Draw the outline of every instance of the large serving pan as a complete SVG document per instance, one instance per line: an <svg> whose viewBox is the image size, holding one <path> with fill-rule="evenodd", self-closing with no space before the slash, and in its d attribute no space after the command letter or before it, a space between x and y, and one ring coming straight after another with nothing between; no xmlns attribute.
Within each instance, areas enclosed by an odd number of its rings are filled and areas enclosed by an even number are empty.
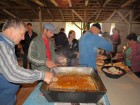
<svg viewBox="0 0 140 105"><path fill-rule="evenodd" d="M41 91L44 95L46 99L50 102L64 102L81 103L97 103L102 97L106 92L106 89L99 76L92 68L88 67L58 67L54 68L54 70L56 74L56 75L61 74L67 74L72 73L72 72L77 74L78 76L78 74L91 75L92 79L95 81L96 89L97 87L96 91L87 92L85 91L86 92L80 91L82 92L78 91L74 91L72 90L62 91L57 89L55 90L56 89L53 90L49 89L49 85L47 83L43 82L42 86L40 88Z"/></svg>

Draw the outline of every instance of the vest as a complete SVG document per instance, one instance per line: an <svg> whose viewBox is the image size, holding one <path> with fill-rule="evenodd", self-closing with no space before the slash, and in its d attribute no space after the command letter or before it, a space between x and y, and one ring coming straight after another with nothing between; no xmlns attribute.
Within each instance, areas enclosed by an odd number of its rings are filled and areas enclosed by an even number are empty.
<svg viewBox="0 0 140 105"><path fill-rule="evenodd" d="M16 95L16 94L18 90L20 85L12 83L10 83L1 73L0 75L0 105L15 105ZM2 35L0 35L0 41L1 41L5 42L12 50L12 46L4 39Z"/></svg>

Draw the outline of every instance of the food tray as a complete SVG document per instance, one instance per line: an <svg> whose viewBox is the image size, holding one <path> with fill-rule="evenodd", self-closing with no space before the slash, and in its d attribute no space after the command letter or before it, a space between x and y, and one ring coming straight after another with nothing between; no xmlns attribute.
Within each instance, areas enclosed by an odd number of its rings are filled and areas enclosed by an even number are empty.
<svg viewBox="0 0 140 105"><path fill-rule="evenodd" d="M97 75L95 71L94 73L94 70L90 67L58 67L54 68L54 70L56 74L56 75L63 74L68 74L73 73L79 75L79 74L86 75L91 75L93 80L94 81L96 86L96 90L94 91L81 91L67 90L63 91L62 89L62 91L57 89L49 89L49 85L48 84L44 82L40 88L41 91L44 95L46 99L50 102L64 102L81 103L97 103L102 97L106 92L107 91L98 74Z"/></svg>

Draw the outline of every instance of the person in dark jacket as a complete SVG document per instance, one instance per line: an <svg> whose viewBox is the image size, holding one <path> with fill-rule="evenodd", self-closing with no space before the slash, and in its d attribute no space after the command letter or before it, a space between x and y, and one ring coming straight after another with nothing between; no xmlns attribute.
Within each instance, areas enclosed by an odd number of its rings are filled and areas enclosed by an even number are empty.
<svg viewBox="0 0 140 105"><path fill-rule="evenodd" d="M67 47L69 43L68 44L68 40L66 34L64 32L64 28L61 28L59 33L55 36L55 40L56 48L60 48L63 47L61 48Z"/></svg>
<svg viewBox="0 0 140 105"><path fill-rule="evenodd" d="M28 58L27 60L28 51L30 44L34 37L35 38L37 35L37 33L33 32L32 28L32 24L31 23L27 23L27 32L25 34L25 39L21 41L22 48L23 60L23 67L26 68L27 68L28 64ZM31 65L29 62L29 67L31 70Z"/></svg>

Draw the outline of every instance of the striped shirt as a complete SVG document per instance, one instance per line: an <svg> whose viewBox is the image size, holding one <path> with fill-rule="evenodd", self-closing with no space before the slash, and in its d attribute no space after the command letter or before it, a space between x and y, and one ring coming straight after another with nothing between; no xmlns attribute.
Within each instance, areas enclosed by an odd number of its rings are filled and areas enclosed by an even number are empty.
<svg viewBox="0 0 140 105"><path fill-rule="evenodd" d="M33 71L28 69L24 69L24 68L19 66L16 58L14 47L15 47L15 43L7 37L1 33L0 34L11 46L11 49L10 46L8 44L3 41L0 41L0 74L2 74L9 82L18 83L32 83L38 80L43 80L45 76L45 71L41 71L35 70Z"/></svg>

